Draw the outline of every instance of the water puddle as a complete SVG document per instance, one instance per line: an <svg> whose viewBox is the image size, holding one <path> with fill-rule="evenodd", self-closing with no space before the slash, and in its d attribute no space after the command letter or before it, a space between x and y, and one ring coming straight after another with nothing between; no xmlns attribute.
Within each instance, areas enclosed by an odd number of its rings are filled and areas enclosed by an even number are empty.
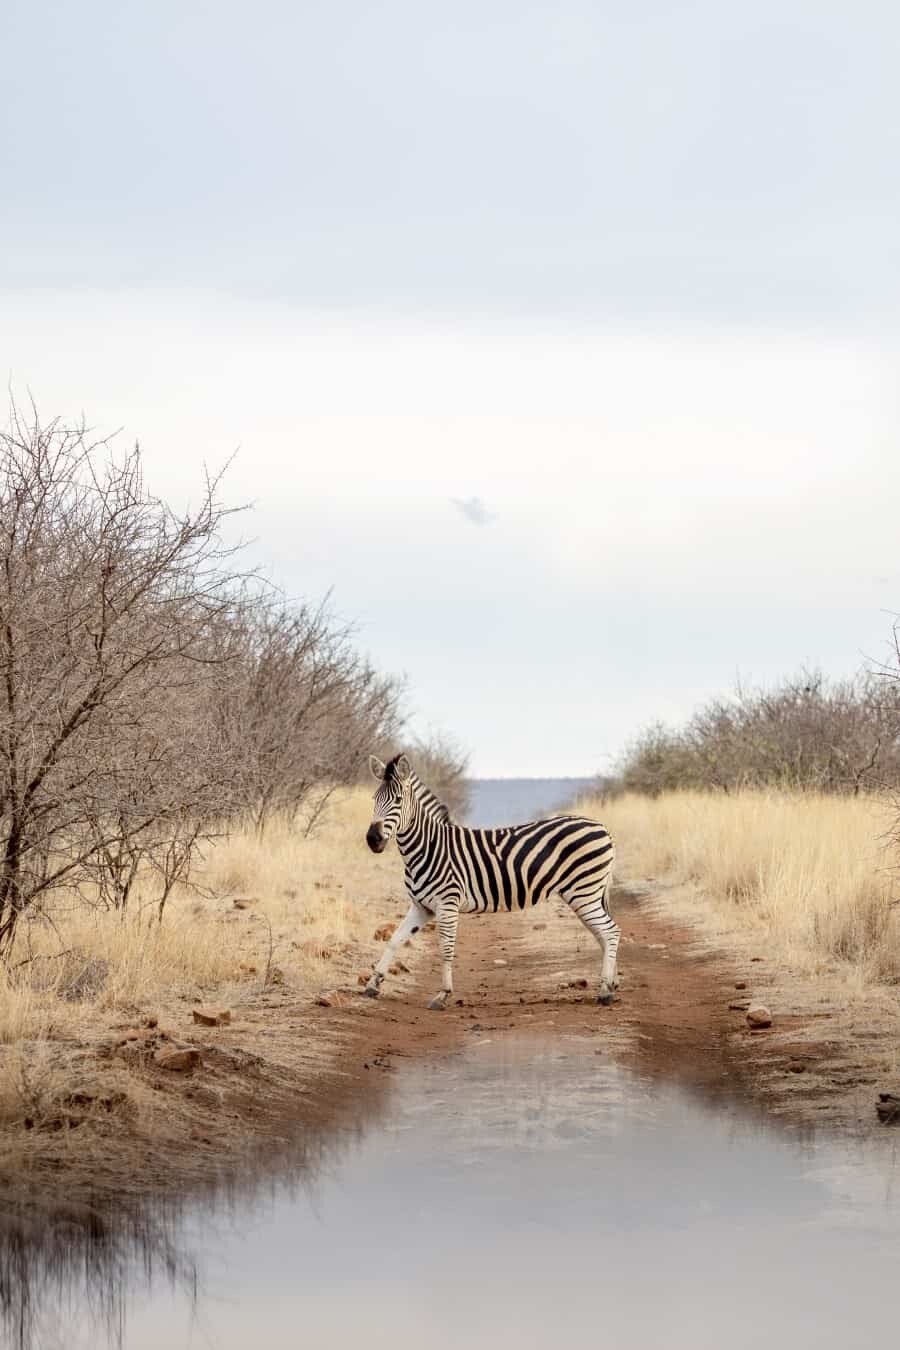
<svg viewBox="0 0 900 1350"><path fill-rule="evenodd" d="M96 1219L94 1236L75 1230L0 1233L0 1309L7 1344L71 1350L117 1344L128 1350L280 1350L301 1345L484 1350L546 1350L564 1341L614 1344L618 1350L732 1350L873 1347L896 1339L895 1283L900 1261L900 1159L884 1136L865 1152L857 1144L809 1142L617 1067L581 1037L537 1045L520 1036L493 1041L488 1034L464 1054L436 1064L405 1067L395 1072L386 1110L357 1130L333 1137L273 1178L256 1176L210 1202L140 1216L111 1228Z"/></svg>

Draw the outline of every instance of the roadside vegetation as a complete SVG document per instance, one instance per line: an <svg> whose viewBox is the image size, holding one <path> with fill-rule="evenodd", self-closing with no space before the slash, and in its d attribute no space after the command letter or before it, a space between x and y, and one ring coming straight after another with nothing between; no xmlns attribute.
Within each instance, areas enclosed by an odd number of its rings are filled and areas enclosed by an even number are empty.
<svg viewBox="0 0 900 1350"><path fill-rule="evenodd" d="M628 793L603 801L586 801L583 809L602 818L619 843L620 877L687 885L695 894L680 893L678 908L683 917L715 929L742 928L776 960L807 974L839 974L857 986L881 982L900 985L900 889L888 841L893 817L891 803L876 796L845 797L749 788L726 795L692 789L674 790L651 797Z"/></svg>
<svg viewBox="0 0 900 1350"><path fill-rule="evenodd" d="M70 1098L99 1100L85 1080L118 1075L128 1109L141 1097L142 1058L122 1058L112 1043L124 1027L190 1026L190 1005L209 1000L236 1012L278 986L302 997L371 963L374 930L395 907L389 863L378 867L363 845L372 795L358 787L369 751L391 754L401 741L458 810L464 806L465 756L439 736L419 745L404 732L403 682L374 668L327 605L292 602L259 579L234 543L233 510L222 502L219 478L202 483L193 507L177 508L153 495L145 482L140 451L93 440L85 426L41 421L35 409L13 407L0 437L0 1121L29 1128L68 1119L59 1104ZM100 1043L116 1052L101 1064L92 1054Z"/></svg>
<svg viewBox="0 0 900 1350"><path fill-rule="evenodd" d="M750 933L776 961L807 974L840 974L857 987L900 984L900 873L897 850L900 803L900 683L895 666L865 672L855 680L836 682L806 671L767 690L738 688L732 696L709 701L681 728L651 727L629 748L614 784L584 808L602 816L619 842L622 868L628 875L681 886L679 908L706 928Z"/></svg>
<svg viewBox="0 0 900 1350"><path fill-rule="evenodd" d="M149 867L135 879L130 906L124 913L103 905L88 893L54 904L52 924L25 917L13 958L0 981L0 1123L54 1125L73 1093L102 1100L110 1094L97 1084L115 1082L127 1111L147 1102L146 1063L138 1043L122 1041L122 1032L156 1022L174 1044L193 1040L192 1008L202 1005L227 1009L236 1023L273 993L307 1002L325 989L356 984L359 973L367 973L384 943L374 935L383 923L396 920L402 906L403 882L396 856L378 860L363 845L371 811L371 792L358 787L335 791L320 827L308 837L293 818L276 817L262 839L252 822L210 843L196 862L193 883L174 885L162 924L156 920L156 878ZM6 1141L17 1152L22 1138Z"/></svg>

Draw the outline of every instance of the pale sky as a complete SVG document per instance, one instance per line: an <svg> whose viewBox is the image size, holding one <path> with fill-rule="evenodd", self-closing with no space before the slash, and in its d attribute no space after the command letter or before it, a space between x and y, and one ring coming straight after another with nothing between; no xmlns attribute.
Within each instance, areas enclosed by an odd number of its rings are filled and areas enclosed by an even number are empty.
<svg viewBox="0 0 900 1350"><path fill-rule="evenodd" d="M238 447L225 492L256 505L243 527L270 576L292 595L314 599L327 591L379 666L408 675L417 726L444 728L468 748L478 774L593 774L649 719L682 719L706 695L811 665L842 675L883 654L900 598L900 402L897 389L900 103L895 73L900 14L891 4L762 3L745 13L718 3L462 3L442 11L419 4L156 3L4 5L0 241L0 361L19 392L30 387L45 415L78 413L145 445L151 486L181 500Z"/></svg>

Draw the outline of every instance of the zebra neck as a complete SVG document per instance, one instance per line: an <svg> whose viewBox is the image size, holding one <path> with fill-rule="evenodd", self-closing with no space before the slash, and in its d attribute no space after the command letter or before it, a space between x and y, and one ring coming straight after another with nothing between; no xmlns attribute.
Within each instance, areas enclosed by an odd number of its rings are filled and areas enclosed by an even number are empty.
<svg viewBox="0 0 900 1350"><path fill-rule="evenodd" d="M415 811L407 827L397 833L397 842L401 855L418 846L426 837L433 838L444 831L449 823L446 810L436 799L428 800L417 798Z"/></svg>

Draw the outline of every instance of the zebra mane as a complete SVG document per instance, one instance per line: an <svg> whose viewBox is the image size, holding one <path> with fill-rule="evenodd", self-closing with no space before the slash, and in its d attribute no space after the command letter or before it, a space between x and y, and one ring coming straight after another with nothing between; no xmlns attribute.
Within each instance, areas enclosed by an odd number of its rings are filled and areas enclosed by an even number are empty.
<svg viewBox="0 0 900 1350"><path fill-rule="evenodd" d="M449 809L436 795L433 791L424 784L416 772L411 770L411 780L419 801L428 809L431 816L441 823L450 823L452 819ZM397 755L386 763L384 777L385 781L392 781L396 776L396 764L401 756Z"/></svg>

